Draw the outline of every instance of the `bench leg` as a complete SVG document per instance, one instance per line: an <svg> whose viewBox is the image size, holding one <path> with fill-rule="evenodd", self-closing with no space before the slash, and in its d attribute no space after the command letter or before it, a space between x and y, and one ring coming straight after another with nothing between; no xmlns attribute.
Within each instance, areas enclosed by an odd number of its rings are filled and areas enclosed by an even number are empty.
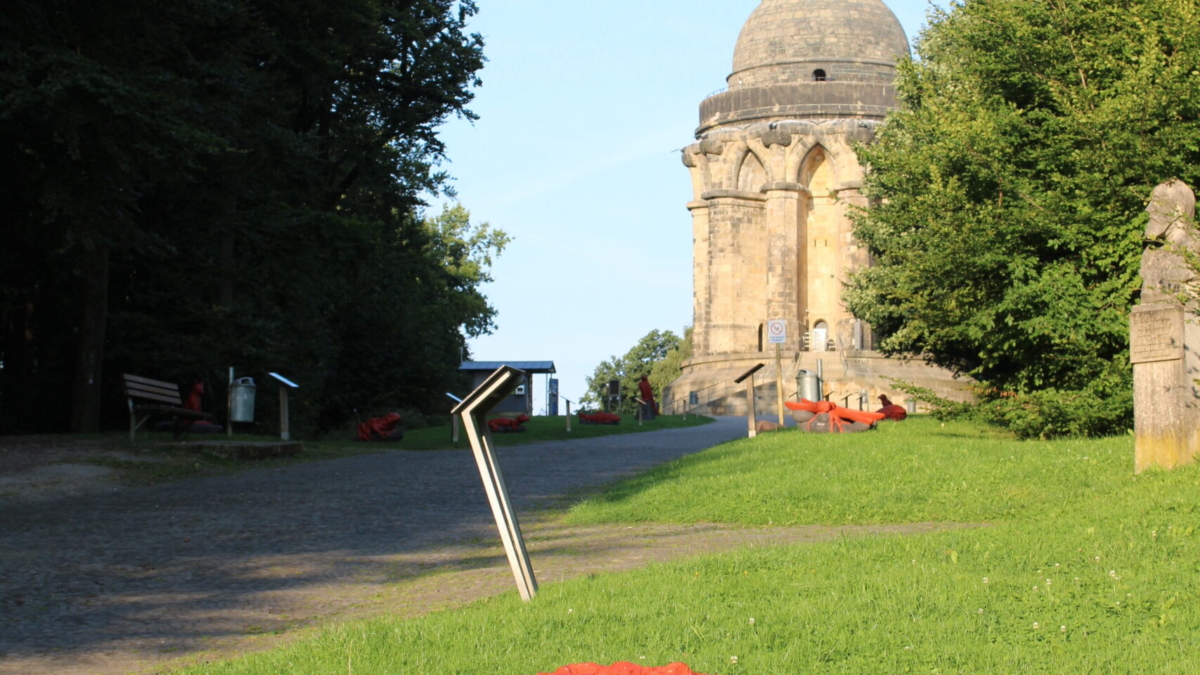
<svg viewBox="0 0 1200 675"><path fill-rule="evenodd" d="M136 431L150 418L151 414L148 413L139 419L135 412L131 411L130 416L130 441L131 447L135 442Z"/></svg>

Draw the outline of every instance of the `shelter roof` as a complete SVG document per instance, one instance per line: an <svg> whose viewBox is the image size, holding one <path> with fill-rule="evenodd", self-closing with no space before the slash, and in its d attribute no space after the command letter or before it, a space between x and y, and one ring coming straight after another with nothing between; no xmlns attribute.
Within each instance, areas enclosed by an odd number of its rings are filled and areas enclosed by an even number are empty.
<svg viewBox="0 0 1200 675"><path fill-rule="evenodd" d="M488 361L484 362L466 361L461 364L459 370L468 372L493 371L503 366L508 366L523 371L528 374L553 374L557 372L553 361Z"/></svg>

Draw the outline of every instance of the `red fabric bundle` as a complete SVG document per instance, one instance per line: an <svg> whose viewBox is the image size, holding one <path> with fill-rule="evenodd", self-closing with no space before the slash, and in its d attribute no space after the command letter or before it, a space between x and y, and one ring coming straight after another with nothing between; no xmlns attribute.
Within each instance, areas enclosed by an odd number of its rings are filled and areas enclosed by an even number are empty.
<svg viewBox="0 0 1200 675"><path fill-rule="evenodd" d="M528 415L522 413L516 418L495 418L487 421L487 425L492 432L505 432L524 431L522 425L530 419Z"/></svg>
<svg viewBox="0 0 1200 675"><path fill-rule="evenodd" d="M396 428L402 418L398 413L389 413L383 417L369 419L358 426L358 439L367 442L393 439L397 435L403 436L403 430Z"/></svg>
<svg viewBox="0 0 1200 675"><path fill-rule="evenodd" d="M581 412L578 417L582 423L603 424L617 424L621 420L620 416L611 413L603 412L599 412L592 414L586 414Z"/></svg>
<svg viewBox="0 0 1200 675"><path fill-rule="evenodd" d="M865 424L870 425L884 418L884 414L852 410L838 406L832 402L826 401L813 402L803 398L800 402L785 401L785 406L791 410L799 410L813 413L817 415L824 414L829 414L830 431L841 433L847 423L859 422ZM807 423L807 430L811 430L812 423L817 419L815 417Z"/></svg>

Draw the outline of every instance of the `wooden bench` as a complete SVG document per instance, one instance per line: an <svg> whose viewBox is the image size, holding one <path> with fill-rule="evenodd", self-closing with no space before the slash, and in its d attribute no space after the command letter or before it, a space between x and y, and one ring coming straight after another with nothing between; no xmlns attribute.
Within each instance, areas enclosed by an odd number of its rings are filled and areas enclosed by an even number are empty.
<svg viewBox="0 0 1200 675"><path fill-rule="evenodd" d="M159 381L124 373L123 378L130 414L130 443L134 444L136 431L152 416L158 414L171 416L174 421L174 436L177 440L183 431L182 419L215 421L214 415L184 408L178 385L169 382Z"/></svg>

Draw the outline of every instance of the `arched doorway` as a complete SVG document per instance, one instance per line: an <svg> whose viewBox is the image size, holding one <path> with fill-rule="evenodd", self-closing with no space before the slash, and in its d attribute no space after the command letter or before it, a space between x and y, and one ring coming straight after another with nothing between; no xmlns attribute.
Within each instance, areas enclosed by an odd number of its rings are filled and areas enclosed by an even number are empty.
<svg viewBox="0 0 1200 675"><path fill-rule="evenodd" d="M812 351L822 352L827 351L827 347L829 338L829 330L827 322L820 320L814 326L812 333L812 343L811 347Z"/></svg>

